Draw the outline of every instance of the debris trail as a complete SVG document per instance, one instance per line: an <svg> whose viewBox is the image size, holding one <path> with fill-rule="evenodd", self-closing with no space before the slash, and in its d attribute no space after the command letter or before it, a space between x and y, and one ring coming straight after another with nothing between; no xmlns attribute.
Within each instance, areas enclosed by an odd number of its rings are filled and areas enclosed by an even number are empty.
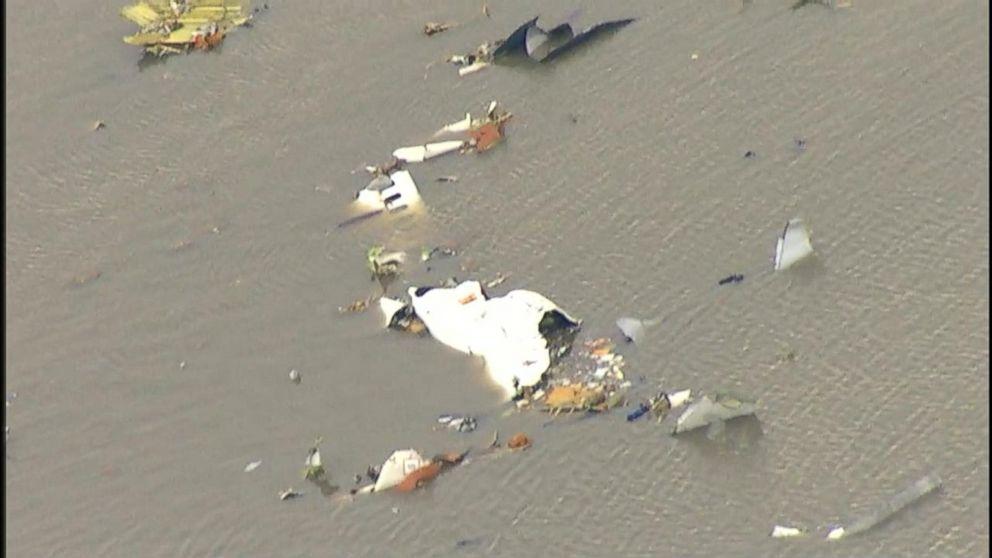
<svg viewBox="0 0 992 558"><path fill-rule="evenodd" d="M941 487L942 481L936 474L932 473L917 481L896 495L890 500L872 511L852 521L849 525L833 528L827 535L827 540L837 540L852 535L867 531L884 522L908 506Z"/></svg>

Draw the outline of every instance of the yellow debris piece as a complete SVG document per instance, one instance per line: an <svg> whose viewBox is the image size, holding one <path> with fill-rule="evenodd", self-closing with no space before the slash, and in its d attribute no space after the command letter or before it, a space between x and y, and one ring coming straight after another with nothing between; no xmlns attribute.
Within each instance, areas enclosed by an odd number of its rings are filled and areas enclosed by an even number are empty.
<svg viewBox="0 0 992 558"><path fill-rule="evenodd" d="M220 43L226 33L248 22L251 18L247 0L146 0L124 7L121 11L121 16L139 25L140 31L123 39L125 43L144 47L147 52L160 55L185 52L192 48L207 50Z"/></svg>

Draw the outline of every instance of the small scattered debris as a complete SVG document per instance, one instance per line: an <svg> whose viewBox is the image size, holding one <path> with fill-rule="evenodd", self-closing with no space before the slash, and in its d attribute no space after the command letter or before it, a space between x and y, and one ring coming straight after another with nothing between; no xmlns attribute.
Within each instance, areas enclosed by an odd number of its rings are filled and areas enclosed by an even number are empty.
<svg viewBox="0 0 992 558"><path fill-rule="evenodd" d="M386 252L384 246L380 245L376 245L367 250L367 266L371 274L372 280L379 282L385 294L388 286L396 277L400 272L401 265L406 261L406 254L403 252Z"/></svg>
<svg viewBox="0 0 992 558"><path fill-rule="evenodd" d="M746 159L752 159L756 158L757 154L753 151L749 150L745 152L744 157Z"/></svg>
<svg viewBox="0 0 992 558"><path fill-rule="evenodd" d="M511 437L507 443L507 447L513 450L527 450L531 445L531 441L527 435L521 432Z"/></svg>
<svg viewBox="0 0 992 558"><path fill-rule="evenodd" d="M101 120L96 120L92 125L91 129L93 130L91 131L97 131L106 128L106 124Z"/></svg>
<svg viewBox="0 0 992 558"><path fill-rule="evenodd" d="M191 50L208 50L220 44L227 33L250 22L252 16L240 0L224 0L221 4L216 0L145 0L125 7L120 11L123 17L137 24L141 30L137 33L123 38L125 43L142 47L146 53L160 57L169 54L187 53Z"/></svg>
<svg viewBox="0 0 992 558"><path fill-rule="evenodd" d="M180 371L185 369L187 365L186 361L181 361L179 364Z"/></svg>
<svg viewBox="0 0 992 558"><path fill-rule="evenodd" d="M80 287L97 280L102 276L102 271L96 270L77 275L70 280L69 286L74 287Z"/></svg>
<svg viewBox="0 0 992 558"><path fill-rule="evenodd" d="M301 497L304 493L296 491L291 487L278 493L280 500L287 500L296 498Z"/></svg>
<svg viewBox="0 0 992 558"><path fill-rule="evenodd" d="M458 182L459 177L454 175L448 175L446 176L440 176L436 178L436 182L440 182L451 183Z"/></svg>
<svg viewBox="0 0 992 558"><path fill-rule="evenodd" d="M421 251L421 262L427 262L438 256L445 257L453 257L457 255L457 251L449 247L440 246L432 248L424 247Z"/></svg>
<svg viewBox="0 0 992 558"><path fill-rule="evenodd" d="M244 469L244 472L247 473L251 472L258 468L261 465L262 461L254 461L247 464Z"/></svg>
<svg viewBox="0 0 992 558"><path fill-rule="evenodd" d="M302 380L301 375L296 369L292 369L289 373L289 377L291 381L295 384L300 384Z"/></svg>
<svg viewBox="0 0 992 558"><path fill-rule="evenodd" d="M449 23L429 22L424 25L423 32L426 36L432 36L439 33L443 32L449 29L455 25L454 23Z"/></svg>
<svg viewBox="0 0 992 558"><path fill-rule="evenodd" d="M787 223L782 234L778 239L774 261L774 270L779 271L785 270L813 254L810 236L802 220L798 218L794 218Z"/></svg>
<svg viewBox="0 0 992 558"><path fill-rule="evenodd" d="M740 274L734 274L719 280L718 283L720 286L733 283L741 283L744 279L744 275Z"/></svg>
<svg viewBox="0 0 992 558"><path fill-rule="evenodd" d="M753 415L756 410L756 402L728 393L717 393L713 397L706 395L690 404L677 420L672 434L678 434L704 427L711 427L711 433L719 430L725 422L738 417Z"/></svg>
<svg viewBox="0 0 992 558"><path fill-rule="evenodd" d="M497 277L487 282L485 285L487 289L491 289L496 287L500 285L506 281L507 277L500 273Z"/></svg>
<svg viewBox="0 0 992 558"><path fill-rule="evenodd" d="M445 414L438 417L437 421L440 424L451 430L465 433L474 431L477 426L477 420L475 417L466 415L459 415Z"/></svg>
<svg viewBox="0 0 992 558"><path fill-rule="evenodd" d="M659 392L656 396L652 397L646 402L642 403L633 411L627 415L627 421L631 422L635 421L649 412L654 416L659 423L663 421L671 410L679 408L686 404L691 399L691 390L686 389L674 392L670 394L664 391Z"/></svg>
<svg viewBox="0 0 992 558"><path fill-rule="evenodd" d="M908 487L897 494L890 500L884 503L879 507L856 519L846 526L839 526L831 529L827 536L827 540L836 540L867 531L886 521L903 509L916 502L942 486L942 480L935 474L930 474L918 480Z"/></svg>
<svg viewBox="0 0 992 558"><path fill-rule="evenodd" d="M806 139L802 138L794 138L794 146L797 151L801 152L805 151L807 147L807 143Z"/></svg>
<svg viewBox="0 0 992 558"><path fill-rule="evenodd" d="M646 403L642 403L633 411L627 415L626 419L629 423L637 420L642 416L646 414L651 410L651 406Z"/></svg>
<svg viewBox="0 0 992 558"><path fill-rule="evenodd" d="M10 407L14 400L16 400L18 396L17 392L9 392L5 397L5 407Z"/></svg>
<svg viewBox="0 0 992 558"><path fill-rule="evenodd" d="M342 314L357 313L361 313L367 310L369 306L373 301L375 297L369 297L369 298L357 300L344 307L338 307L338 312Z"/></svg>
<svg viewBox="0 0 992 558"><path fill-rule="evenodd" d="M775 525L770 535L773 538L791 538L805 536L807 533L806 529L802 528L782 526L780 525Z"/></svg>

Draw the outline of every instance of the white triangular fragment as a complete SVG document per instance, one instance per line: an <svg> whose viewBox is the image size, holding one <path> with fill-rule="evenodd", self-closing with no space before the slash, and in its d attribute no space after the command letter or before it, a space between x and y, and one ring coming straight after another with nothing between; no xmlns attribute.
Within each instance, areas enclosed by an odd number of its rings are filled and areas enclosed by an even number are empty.
<svg viewBox="0 0 992 558"><path fill-rule="evenodd" d="M617 326L628 340L636 344L641 342L644 337L645 325L643 321L635 318L623 317L616 321Z"/></svg>
<svg viewBox="0 0 992 558"><path fill-rule="evenodd" d="M410 207L419 203L421 198L417 187L408 171L403 170L395 172L390 175L393 185L381 191L382 197L386 209L391 211L405 207Z"/></svg>
<svg viewBox="0 0 992 558"><path fill-rule="evenodd" d="M427 464L417 451L411 449L406 450L397 450L385 461L380 470L379 475L372 490L375 492L386 490L395 486L402 482L405 477L411 472Z"/></svg>
<svg viewBox="0 0 992 558"><path fill-rule="evenodd" d="M459 121L448 124L444 126L434 133L432 137L437 137L449 133L463 133L469 131L472 121L470 113L466 113L465 118Z"/></svg>
<svg viewBox="0 0 992 558"><path fill-rule="evenodd" d="M464 76L470 74L475 73L489 66L489 64L482 61L478 61L474 63L467 66L460 67L458 71L459 76Z"/></svg>
<svg viewBox="0 0 992 558"><path fill-rule="evenodd" d="M787 269L812 254L813 250L809 234L801 219L796 218L789 221L777 243L774 267L776 271Z"/></svg>
<svg viewBox="0 0 992 558"><path fill-rule="evenodd" d="M384 316L385 322L384 326L388 326L395 314L402 309L405 305L402 301L386 297L382 297L379 299L380 309Z"/></svg>
<svg viewBox="0 0 992 558"><path fill-rule="evenodd" d="M315 448L308 456L305 463L305 466L314 468L322 466L321 456L319 450Z"/></svg>
<svg viewBox="0 0 992 558"><path fill-rule="evenodd" d="M487 117L494 120L495 113L498 106L498 102L496 100L492 100L487 109Z"/></svg>
<svg viewBox="0 0 992 558"><path fill-rule="evenodd" d="M689 402L691 398L691 389L685 389L668 394L668 399L670 404L670 408L673 409L679 408Z"/></svg>

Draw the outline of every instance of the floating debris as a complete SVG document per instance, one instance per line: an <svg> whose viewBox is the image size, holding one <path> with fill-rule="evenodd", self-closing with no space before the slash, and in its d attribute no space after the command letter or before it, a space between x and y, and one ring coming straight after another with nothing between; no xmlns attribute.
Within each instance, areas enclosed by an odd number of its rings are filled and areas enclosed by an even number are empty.
<svg viewBox="0 0 992 558"><path fill-rule="evenodd" d="M454 23L427 22L424 26L423 33L427 36L432 36L439 33L443 32L449 29L455 25Z"/></svg>
<svg viewBox="0 0 992 558"><path fill-rule="evenodd" d="M192 50L208 50L218 45L229 32L248 23L252 16L239 0L146 0L124 7L121 11L121 15L139 26L140 32L123 38L125 43L142 47L146 53L157 56L186 53Z"/></svg>
<svg viewBox="0 0 992 558"><path fill-rule="evenodd" d="M648 413L651 409L651 405L646 403L642 403L633 411L627 415L626 419L629 423L635 421L644 415Z"/></svg>
<svg viewBox="0 0 992 558"><path fill-rule="evenodd" d="M706 395L689 405L683 413L677 419L673 434L678 434L703 427L710 427L712 432L721 428L725 421L744 416L753 415L756 410L756 402L752 401L727 393L717 393L713 397Z"/></svg>
<svg viewBox="0 0 992 558"><path fill-rule="evenodd" d="M415 449L394 451L381 467L374 484L367 492L380 492L394 487L400 484L406 476L421 468L429 463Z"/></svg>
<svg viewBox="0 0 992 558"><path fill-rule="evenodd" d="M403 252L389 252L385 251L385 247L381 245L374 245L367 252L367 265L373 280L377 280L382 281L384 277L390 277L399 274L401 266L406 260L406 254Z"/></svg>
<svg viewBox="0 0 992 558"><path fill-rule="evenodd" d="M280 500L287 500L296 498L301 497L304 493L296 491L291 487L278 493Z"/></svg>
<svg viewBox="0 0 992 558"><path fill-rule="evenodd" d="M465 433L474 431L477 427L477 419L474 417L466 415L459 415L445 414L438 417L437 422L449 429Z"/></svg>
<svg viewBox="0 0 992 558"><path fill-rule="evenodd" d="M604 22L592 26L576 34L569 22L562 23L548 30L544 29L537 25L538 16L519 27L505 39L493 53L493 59L508 55L524 54L531 59L540 62L550 62L579 46L588 43L593 39L618 30L636 21L632 18Z"/></svg>
<svg viewBox="0 0 992 558"><path fill-rule="evenodd" d="M581 323L569 316L550 300L533 291L515 290L502 297L488 298L477 281L466 281L452 288L430 287L410 288L408 292L411 302L412 311L435 339L461 352L484 357L489 375L508 397L516 395L521 388L535 386L553 362L568 352ZM395 303L382 306L384 310L394 312L386 315L386 321L392 325L398 315L402 318L410 315L411 311L402 306L397 311Z"/></svg>
<svg viewBox="0 0 992 558"><path fill-rule="evenodd" d="M746 159L753 159L757 157L757 154L753 151L749 150L745 152L744 157Z"/></svg>
<svg viewBox="0 0 992 558"><path fill-rule="evenodd" d="M513 450L523 450L528 449L531 445L531 441L527 435L521 432L511 437L507 443L507 447Z"/></svg>
<svg viewBox="0 0 992 558"><path fill-rule="evenodd" d="M491 289L496 287L500 285L506 281L507 277L502 274L498 274L497 277L487 282L485 285L487 289Z"/></svg>
<svg viewBox="0 0 992 558"><path fill-rule="evenodd" d="M106 124L101 120L96 120L92 125L91 130L96 131L106 128Z"/></svg>
<svg viewBox="0 0 992 558"><path fill-rule="evenodd" d="M374 297L369 297L369 298L357 300L344 307L338 307L338 312L342 314L353 313L361 313L367 310L374 299Z"/></svg>
<svg viewBox="0 0 992 558"><path fill-rule="evenodd" d="M625 317L617 320L617 325L627 342L637 344L644 340L644 330L646 326L651 326L659 323L655 320L646 321L635 318L629 318Z"/></svg>
<svg viewBox="0 0 992 558"><path fill-rule="evenodd" d="M318 437L308 452L303 473L303 478L307 480L318 480L325 476L326 472L322 464L322 460L319 450L319 446L323 439Z"/></svg>
<svg viewBox="0 0 992 558"><path fill-rule="evenodd" d="M935 474L928 474L897 494L890 500L884 503L879 507L856 519L846 526L841 526L831 529L827 536L827 540L836 540L867 531L886 521L903 509L942 487L942 480Z"/></svg>
<svg viewBox="0 0 992 558"><path fill-rule="evenodd" d="M807 533L806 529L802 528L782 526L780 525L775 525L770 535L773 538L792 538L805 536Z"/></svg>
<svg viewBox="0 0 992 558"><path fill-rule="evenodd" d="M720 286L733 283L741 283L744 279L744 275L740 274L734 274L719 280L718 283Z"/></svg>
<svg viewBox="0 0 992 558"><path fill-rule="evenodd" d="M410 163L418 163L439 156L461 150L465 145L465 141L444 141L442 142L430 143L418 146L406 147L395 149L392 155L397 159L403 162Z"/></svg>
<svg viewBox="0 0 992 558"><path fill-rule="evenodd" d="M451 183L458 182L459 177L454 175L449 175L447 176L440 176L436 178L436 182L442 182Z"/></svg>
<svg viewBox="0 0 992 558"><path fill-rule="evenodd" d="M302 380L301 375L296 369L292 369L289 373L289 377L291 381L295 384L300 384Z"/></svg>
<svg viewBox="0 0 992 558"><path fill-rule="evenodd" d="M782 234L778 239L774 261L774 269L778 271L785 270L813 254L810 236L802 220L795 217L788 222Z"/></svg>
<svg viewBox="0 0 992 558"><path fill-rule="evenodd" d="M473 120L470 113L466 113L464 119L445 125L434 133L432 137L438 137L447 134L466 133L471 129Z"/></svg>
<svg viewBox="0 0 992 558"><path fill-rule="evenodd" d="M416 185L408 171L398 170L387 176L381 175L376 177L363 189L357 192L355 198L357 205L364 209L376 212L388 211L392 212L418 205L422 200Z"/></svg>
<svg viewBox="0 0 992 558"><path fill-rule="evenodd" d="M244 469L244 472L247 473L251 472L258 468L261 465L262 461L254 461L247 464Z"/></svg>

